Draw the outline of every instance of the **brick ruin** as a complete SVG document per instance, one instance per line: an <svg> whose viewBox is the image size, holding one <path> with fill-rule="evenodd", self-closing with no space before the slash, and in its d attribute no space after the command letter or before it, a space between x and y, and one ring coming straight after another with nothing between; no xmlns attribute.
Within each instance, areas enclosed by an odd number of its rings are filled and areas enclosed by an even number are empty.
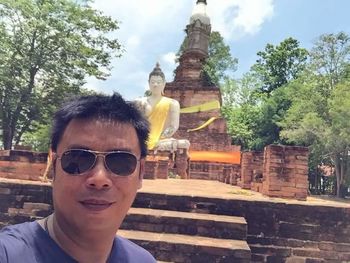
<svg viewBox="0 0 350 263"><path fill-rule="evenodd" d="M242 153L241 166L241 176L237 185L245 189L248 189L259 192L270 197L291 198L301 200L306 200L308 189L308 148L296 146L270 145L265 148L264 152L246 152Z"/></svg>

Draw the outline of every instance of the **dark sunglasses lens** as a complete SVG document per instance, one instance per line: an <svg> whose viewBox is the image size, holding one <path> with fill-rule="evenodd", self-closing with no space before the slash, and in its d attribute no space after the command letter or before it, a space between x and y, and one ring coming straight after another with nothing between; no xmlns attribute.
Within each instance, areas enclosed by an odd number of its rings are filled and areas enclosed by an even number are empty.
<svg viewBox="0 0 350 263"><path fill-rule="evenodd" d="M83 173L87 171L94 165L95 161L95 155L92 153L87 151L81 150L71 150L64 152L61 158L61 164L62 168L66 173L71 174L79 174Z"/></svg>
<svg viewBox="0 0 350 263"><path fill-rule="evenodd" d="M107 166L109 170L115 174L122 176L126 176L130 175L135 171L137 164L137 158L132 154L125 152L116 152L114 153L110 153L106 155L105 160Z"/></svg>

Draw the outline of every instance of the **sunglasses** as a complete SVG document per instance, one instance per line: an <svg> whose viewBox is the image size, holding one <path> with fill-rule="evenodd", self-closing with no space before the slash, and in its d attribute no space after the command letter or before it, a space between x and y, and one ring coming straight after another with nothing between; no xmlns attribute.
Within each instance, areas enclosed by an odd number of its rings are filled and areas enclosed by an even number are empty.
<svg viewBox="0 0 350 263"><path fill-rule="evenodd" d="M128 176L132 174L135 170L137 166L139 159L133 154L129 152L121 151L101 152L82 149L71 149L64 152L61 156L57 158L61 161L61 166L63 170L68 174L73 175L79 175L84 173L90 170L95 166L98 155L104 157L104 164L107 170L118 176Z"/></svg>

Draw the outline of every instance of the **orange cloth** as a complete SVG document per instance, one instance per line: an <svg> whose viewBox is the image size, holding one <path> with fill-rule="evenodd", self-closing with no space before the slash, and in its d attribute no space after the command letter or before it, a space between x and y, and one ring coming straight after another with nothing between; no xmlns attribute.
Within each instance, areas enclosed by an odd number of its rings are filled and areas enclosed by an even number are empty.
<svg viewBox="0 0 350 263"><path fill-rule="evenodd" d="M189 153L191 162L192 161L201 161L216 162L223 163L240 164L241 154L240 152L225 152L205 151L190 151Z"/></svg>

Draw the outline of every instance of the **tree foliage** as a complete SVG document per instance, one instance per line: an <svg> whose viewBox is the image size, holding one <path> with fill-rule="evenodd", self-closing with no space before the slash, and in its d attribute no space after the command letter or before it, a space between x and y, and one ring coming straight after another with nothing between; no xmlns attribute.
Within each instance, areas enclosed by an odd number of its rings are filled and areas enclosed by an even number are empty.
<svg viewBox="0 0 350 263"><path fill-rule="evenodd" d="M253 64L252 70L255 71L260 78L263 84L260 90L269 94L276 89L286 84L290 81L297 78L304 69L308 54L307 50L299 47L299 42L291 37L286 39L276 46L269 44L266 45L265 50L257 53L258 57L259 57L254 66Z"/></svg>
<svg viewBox="0 0 350 263"><path fill-rule="evenodd" d="M299 47L298 41L292 38L287 38L275 47L271 44L266 45L265 50L257 53L259 57L256 64L253 65L249 73L245 74L242 79L234 81L227 81L222 88L224 97L242 97L239 93L243 91L246 98L255 98L249 101L240 100L233 103L224 99L224 107L223 114L228 122L229 131L232 136L234 143L240 143L244 149L260 150L269 144L287 143L285 139L280 137L280 132L281 128L278 124L283 118L290 105L290 97L282 87L298 76L304 70L308 52L304 49ZM229 88L233 82L237 86L233 89ZM233 108L230 110L226 109Z"/></svg>
<svg viewBox="0 0 350 263"><path fill-rule="evenodd" d="M80 88L87 76L93 76L100 79L105 79L108 75L111 59L120 55L120 45L116 39L108 37L108 33L118 29L118 22L91 8L88 1L57 0L0 0L0 114L3 145L5 149L11 149L13 143L18 143L25 132L35 129L35 124L45 124L55 107L69 94L76 94L80 92Z"/></svg>
<svg viewBox="0 0 350 263"><path fill-rule="evenodd" d="M260 148L261 140L256 134L259 128L259 120L262 119L260 107L262 99L262 95L256 92L260 86L260 81L252 74L246 73L241 80L230 79L226 79L224 84L221 86L223 102L221 110L222 114L227 122L228 130L232 137L232 142L235 144L241 145L243 149L256 149Z"/></svg>
<svg viewBox="0 0 350 263"><path fill-rule="evenodd" d="M223 82L225 78L229 76L229 74L235 71L238 61L237 59L232 57L229 46L225 44L224 40L220 33L216 31L212 31L210 36L209 43L208 53L208 57L203 68L204 73L210 81L216 85L218 85ZM188 38L186 36L178 51L176 55L176 63L184 51L187 44Z"/></svg>
<svg viewBox="0 0 350 263"><path fill-rule="evenodd" d="M292 83L288 87L292 103L290 108L287 113L285 119L279 124L283 127L282 136L293 142L310 146L313 155L317 154L319 163L325 162L330 164L335 167L337 182L337 193L339 197L343 194L345 188L346 182L350 177L350 171L349 167L350 163L349 153L350 149L350 138L349 134L350 128L349 120L350 116L350 80L347 73L350 62L350 38L344 33L323 35L316 41L310 53L311 57L310 68L303 77Z"/></svg>

